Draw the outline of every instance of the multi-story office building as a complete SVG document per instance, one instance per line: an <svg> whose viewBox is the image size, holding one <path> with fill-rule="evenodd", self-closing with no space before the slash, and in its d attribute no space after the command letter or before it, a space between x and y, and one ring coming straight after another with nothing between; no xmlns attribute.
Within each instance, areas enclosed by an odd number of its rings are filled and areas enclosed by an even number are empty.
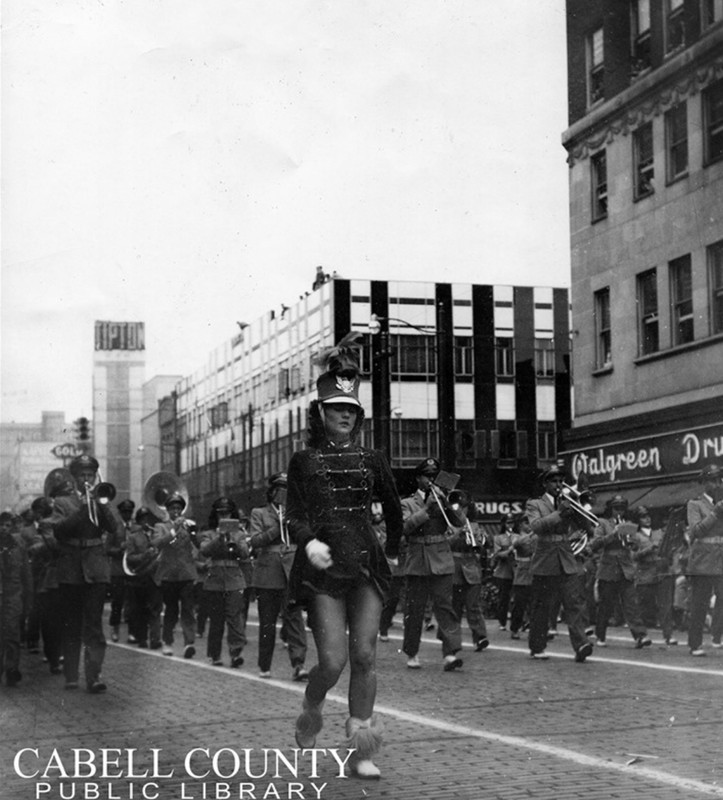
<svg viewBox="0 0 723 800"><path fill-rule="evenodd" d="M704 464L723 461L723 0L567 0L569 127L562 138L569 155L572 268L572 344L575 393L574 426L565 439L565 458L577 470L586 469L601 501L621 490L632 503L641 502L658 510L660 515L698 490L691 483Z"/></svg>
<svg viewBox="0 0 723 800"><path fill-rule="evenodd" d="M91 449L100 464L103 479L115 485L117 492L117 501L129 498L142 483L141 421L143 414L143 386L145 378L145 327L143 322L121 322L95 321L95 349L93 361L93 433Z"/></svg>
<svg viewBox="0 0 723 800"><path fill-rule="evenodd" d="M230 494L245 507L262 500L266 479L272 472L285 469L292 451L304 446L308 407L315 394L315 381L320 371L313 359L322 349L333 345L350 331L360 332L359 359L366 378L360 396L367 414L362 442L388 452L401 493L413 487L413 467L427 455L439 456L445 469L461 474L460 486L470 491L484 512L496 519L504 511L518 509L535 486L538 469L556 458L559 433L570 425L571 395L569 369L569 301L567 289L414 282L351 280L317 274L313 290L292 306L270 312L240 329L236 336L214 351L203 369L180 381L175 392L176 415L160 427L163 440L177 442L180 471L189 488L195 514L202 514L219 494Z"/></svg>

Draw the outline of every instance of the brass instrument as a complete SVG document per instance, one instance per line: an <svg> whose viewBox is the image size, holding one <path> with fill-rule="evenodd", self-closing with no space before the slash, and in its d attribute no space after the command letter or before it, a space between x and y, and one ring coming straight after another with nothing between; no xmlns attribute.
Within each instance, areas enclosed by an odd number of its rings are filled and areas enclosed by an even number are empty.
<svg viewBox="0 0 723 800"><path fill-rule="evenodd" d="M635 543L635 535L637 531L637 525L630 522L624 521L615 526L615 531L623 547L630 549L634 547Z"/></svg>
<svg viewBox="0 0 723 800"><path fill-rule="evenodd" d="M172 494L180 494L185 501L184 516L188 511L189 498L187 488L181 479L173 473L161 471L153 474L148 478L143 491L143 505L148 508L155 517L162 521L169 521L169 516L164 504Z"/></svg>
<svg viewBox="0 0 723 800"><path fill-rule="evenodd" d="M90 521L96 526L100 525L97 505L108 505L115 497L117 493L114 485L110 483L102 481L102 477L99 471L100 481L96 484L92 485L86 482L85 485L85 498Z"/></svg>
<svg viewBox="0 0 723 800"><path fill-rule="evenodd" d="M561 496L566 499L568 503L575 513L594 526L598 526L600 523L599 518L592 512L590 503L583 503L584 496L588 493L585 491L580 491L576 488L566 483L562 484Z"/></svg>
<svg viewBox="0 0 723 800"><path fill-rule="evenodd" d="M288 527L288 522L284 512L284 506L274 504L279 521L280 531L282 544L288 548L290 545L290 537Z"/></svg>
<svg viewBox="0 0 723 800"><path fill-rule="evenodd" d="M457 484L461 476L457 474L440 471L434 479L429 485L429 490L434 497L444 520L449 528L459 527L460 523L460 517L458 513L460 506L460 500L464 498L464 493L460 491L454 491ZM454 516L455 521L451 520L448 511Z"/></svg>

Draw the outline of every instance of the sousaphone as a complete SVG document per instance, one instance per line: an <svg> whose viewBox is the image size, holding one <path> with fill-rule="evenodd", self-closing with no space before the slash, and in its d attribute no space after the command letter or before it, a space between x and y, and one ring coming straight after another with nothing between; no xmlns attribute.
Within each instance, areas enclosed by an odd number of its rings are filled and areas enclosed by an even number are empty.
<svg viewBox="0 0 723 800"><path fill-rule="evenodd" d="M164 504L172 494L181 494L186 504L184 511L184 516L188 510L189 495L186 487L182 480L172 472L160 471L151 475L145 485L143 492L143 503L160 521L167 521L169 516Z"/></svg>

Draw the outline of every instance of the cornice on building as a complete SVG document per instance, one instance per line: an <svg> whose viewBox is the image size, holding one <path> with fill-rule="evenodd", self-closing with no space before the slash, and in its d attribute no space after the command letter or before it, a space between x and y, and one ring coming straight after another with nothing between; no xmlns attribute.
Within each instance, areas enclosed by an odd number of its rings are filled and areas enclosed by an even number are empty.
<svg viewBox="0 0 723 800"><path fill-rule="evenodd" d="M620 135L625 136L645 122L659 115L682 100L697 93L711 82L723 76L723 28L717 28L708 35L671 59L660 67L640 77L627 89L596 108L565 131L562 136L562 144L568 152L568 164L571 168L577 162L585 159Z"/></svg>

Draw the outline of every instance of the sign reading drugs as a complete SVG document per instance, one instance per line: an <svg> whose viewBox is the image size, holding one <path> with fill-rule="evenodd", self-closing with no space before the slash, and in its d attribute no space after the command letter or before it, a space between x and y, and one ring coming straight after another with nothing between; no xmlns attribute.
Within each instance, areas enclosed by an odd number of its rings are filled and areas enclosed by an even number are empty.
<svg viewBox="0 0 723 800"><path fill-rule="evenodd" d="M122 350L145 350L144 322L125 322L95 321L95 351Z"/></svg>
<svg viewBox="0 0 723 800"><path fill-rule="evenodd" d="M570 451L559 454L571 465L573 476L585 471L593 485L648 478L657 476L694 475L710 462L719 462L723 457L723 424L712 425L656 435L651 437L607 443L596 447Z"/></svg>

